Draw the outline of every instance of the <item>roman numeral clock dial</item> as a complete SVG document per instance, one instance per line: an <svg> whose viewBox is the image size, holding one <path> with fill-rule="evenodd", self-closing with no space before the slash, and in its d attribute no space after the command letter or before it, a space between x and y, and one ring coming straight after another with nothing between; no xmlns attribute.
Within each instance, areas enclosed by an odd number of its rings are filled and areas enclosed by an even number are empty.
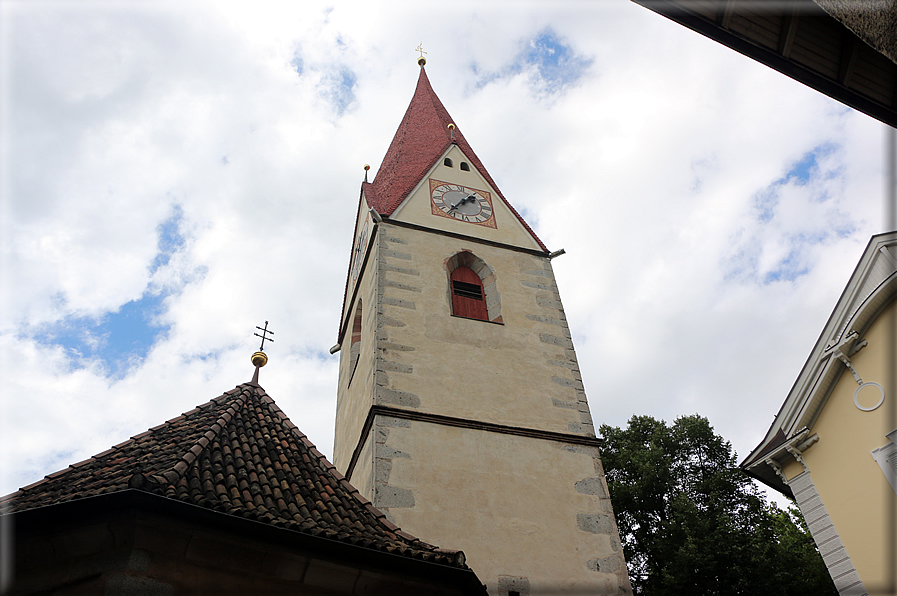
<svg viewBox="0 0 897 596"><path fill-rule="evenodd" d="M490 193L456 184L443 182L430 179L432 210L433 214L465 222L496 227Z"/></svg>

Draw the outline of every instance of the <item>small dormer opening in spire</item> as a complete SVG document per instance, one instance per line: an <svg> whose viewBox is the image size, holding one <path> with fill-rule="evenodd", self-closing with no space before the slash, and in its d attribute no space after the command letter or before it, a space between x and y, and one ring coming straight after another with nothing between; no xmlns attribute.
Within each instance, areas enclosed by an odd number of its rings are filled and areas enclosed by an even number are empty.
<svg viewBox="0 0 897 596"><path fill-rule="evenodd" d="M460 165L460 169L464 171L470 171L470 167L468 163L466 162L461 162Z"/></svg>
<svg viewBox="0 0 897 596"><path fill-rule="evenodd" d="M444 160L444 166L449 167L453 167L453 163L451 159L447 157Z"/></svg>
<svg viewBox="0 0 897 596"><path fill-rule="evenodd" d="M372 182L364 185L363 192L367 203L386 219L391 218L395 212L416 189L426 186L421 184L436 166L446 167L445 161L448 151L458 149L451 157L453 168L465 162L464 176L476 173L483 181L477 183L474 178L459 179L458 183L471 182L473 188L493 193L510 212L509 216L519 221L527 237L523 242L529 244L530 239L542 252L548 250L529 226L509 203L467 141L460 127L455 126L453 120L433 90L427 76L426 69L421 68L413 97Z"/></svg>

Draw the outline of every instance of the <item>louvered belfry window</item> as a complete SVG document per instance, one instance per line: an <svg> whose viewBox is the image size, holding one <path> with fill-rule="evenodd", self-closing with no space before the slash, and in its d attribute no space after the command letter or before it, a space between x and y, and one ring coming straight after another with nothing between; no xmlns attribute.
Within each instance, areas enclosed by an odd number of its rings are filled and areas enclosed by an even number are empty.
<svg viewBox="0 0 897 596"><path fill-rule="evenodd" d="M483 320L488 320L487 312L482 283L478 275L467 266L459 266L451 273L452 295L452 309L454 315L462 317Z"/></svg>

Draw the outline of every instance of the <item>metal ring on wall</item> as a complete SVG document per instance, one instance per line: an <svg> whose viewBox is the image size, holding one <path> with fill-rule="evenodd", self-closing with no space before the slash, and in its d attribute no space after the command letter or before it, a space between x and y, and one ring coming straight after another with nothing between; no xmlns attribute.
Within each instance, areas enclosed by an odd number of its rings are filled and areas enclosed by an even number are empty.
<svg viewBox="0 0 897 596"><path fill-rule="evenodd" d="M883 403L885 396L884 390L879 384L872 382L864 382L856 389L854 396L854 402L857 408L865 412L873 411L879 407ZM866 386L873 386L877 388L880 394L880 399L876 404L870 407L864 407L859 404L858 397L859 392Z"/></svg>

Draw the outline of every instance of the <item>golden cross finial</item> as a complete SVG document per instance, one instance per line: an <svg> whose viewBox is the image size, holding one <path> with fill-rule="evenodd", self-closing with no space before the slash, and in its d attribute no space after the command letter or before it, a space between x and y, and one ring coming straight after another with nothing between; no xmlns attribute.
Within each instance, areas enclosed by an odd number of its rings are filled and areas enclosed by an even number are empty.
<svg viewBox="0 0 897 596"><path fill-rule="evenodd" d="M422 48L422 41L421 43L416 49L416 51L420 52L420 56L418 60L418 64L423 67L426 63L426 59L423 55L427 53Z"/></svg>
<svg viewBox="0 0 897 596"><path fill-rule="evenodd" d="M274 332L268 329L268 321L265 321L265 327L263 328L256 325L256 329L260 330L263 333L254 333L254 335L261 338L261 344L259 350L254 353L251 358L252 363L256 368L253 376L252 383L258 383L260 368L265 366L268 362L268 358L264 351L264 345L265 341L274 342L273 338L268 336L274 334Z"/></svg>
<svg viewBox="0 0 897 596"><path fill-rule="evenodd" d="M268 321L265 321L265 327L263 328L256 325L256 329L262 330L262 334L254 333L254 335L261 338L261 343L259 351L264 351L264 342L267 341L273 343L274 341L272 337L268 337L268 335L274 335L273 331L267 329L268 325Z"/></svg>

